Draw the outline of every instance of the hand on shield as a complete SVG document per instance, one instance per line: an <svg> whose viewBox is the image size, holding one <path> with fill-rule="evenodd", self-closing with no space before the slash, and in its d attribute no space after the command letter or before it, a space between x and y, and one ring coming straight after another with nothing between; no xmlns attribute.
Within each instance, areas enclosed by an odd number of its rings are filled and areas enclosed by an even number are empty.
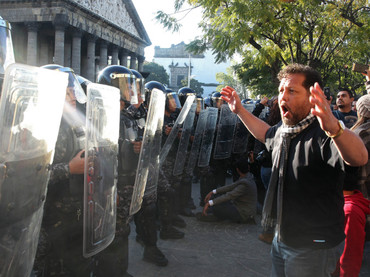
<svg viewBox="0 0 370 277"><path fill-rule="evenodd" d="M167 124L165 127L165 134L168 136L172 129L172 127L169 127Z"/></svg>
<svg viewBox="0 0 370 277"><path fill-rule="evenodd" d="M132 141L134 151L136 154L140 153L141 148L142 144L142 141L134 141L133 143Z"/></svg>
<svg viewBox="0 0 370 277"><path fill-rule="evenodd" d="M80 152L76 154L76 155L69 163L69 168L70 174L83 174L84 172L84 164L85 160L84 156L81 156L84 154L85 150L81 150Z"/></svg>

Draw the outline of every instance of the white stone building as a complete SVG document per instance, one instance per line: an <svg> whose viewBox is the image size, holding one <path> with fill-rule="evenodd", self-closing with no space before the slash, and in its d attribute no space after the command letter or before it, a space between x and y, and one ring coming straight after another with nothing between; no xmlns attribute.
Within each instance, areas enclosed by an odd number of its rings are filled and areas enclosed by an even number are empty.
<svg viewBox="0 0 370 277"><path fill-rule="evenodd" d="M214 92L219 84L216 80L216 73L221 72L226 73L226 68L230 66L230 61L224 63L216 64L214 58L210 50L201 55L190 55L185 49L186 44L183 42L177 45L173 45L169 48L162 48L156 45L153 62L162 65L170 76L170 82L169 87L176 90L182 87L181 80L187 79L189 75L194 79L198 80L201 83L204 90L203 96L205 97ZM190 74L189 72L189 64L191 64Z"/></svg>

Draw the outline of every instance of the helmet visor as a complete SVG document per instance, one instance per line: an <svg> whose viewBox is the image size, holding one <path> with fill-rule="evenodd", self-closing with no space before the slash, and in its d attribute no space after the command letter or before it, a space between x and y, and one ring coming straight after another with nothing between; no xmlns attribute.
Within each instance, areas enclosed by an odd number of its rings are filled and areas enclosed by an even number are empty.
<svg viewBox="0 0 370 277"><path fill-rule="evenodd" d="M144 80L144 78L136 78L136 86L138 95L140 94L142 100L145 101Z"/></svg>
<svg viewBox="0 0 370 277"><path fill-rule="evenodd" d="M226 102L220 97L216 97L218 98L212 98L212 103L214 108L215 107L219 109L222 107L220 106Z"/></svg>
<svg viewBox="0 0 370 277"><path fill-rule="evenodd" d="M196 113L199 114L201 110L205 109L204 108L204 102L203 98L196 98L196 105L197 103Z"/></svg>
<svg viewBox="0 0 370 277"><path fill-rule="evenodd" d="M168 104L168 108L170 111L174 111L181 108L181 104L178 96L176 92L170 92L172 93L167 93Z"/></svg>
<svg viewBox="0 0 370 277"><path fill-rule="evenodd" d="M56 69L59 71L68 73L68 82L67 91L70 95L71 94L73 93L76 99L80 104L84 104L87 102L87 98L82 87L81 86L76 76L72 70L71 72L71 68L65 67L61 68Z"/></svg>
<svg viewBox="0 0 370 277"><path fill-rule="evenodd" d="M138 102L138 97L136 83L136 79L133 75L126 73L112 73L111 75L112 85L120 89L121 95L121 100L126 101L131 103L129 104L137 104Z"/></svg>
<svg viewBox="0 0 370 277"><path fill-rule="evenodd" d="M14 58L14 54L11 36L10 28L10 24L5 20L3 20L0 16L0 74L4 74L6 68L11 64L15 62Z"/></svg>

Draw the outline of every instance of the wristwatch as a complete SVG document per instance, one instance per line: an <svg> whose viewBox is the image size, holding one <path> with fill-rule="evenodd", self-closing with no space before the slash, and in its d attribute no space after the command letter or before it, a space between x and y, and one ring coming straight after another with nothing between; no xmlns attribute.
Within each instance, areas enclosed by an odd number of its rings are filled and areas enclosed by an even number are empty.
<svg viewBox="0 0 370 277"><path fill-rule="evenodd" d="M345 128L346 128L344 123L342 122L344 121L338 120L338 124L340 128L338 132L336 134L332 135L328 132L325 132L327 136L333 139L339 137L344 132Z"/></svg>

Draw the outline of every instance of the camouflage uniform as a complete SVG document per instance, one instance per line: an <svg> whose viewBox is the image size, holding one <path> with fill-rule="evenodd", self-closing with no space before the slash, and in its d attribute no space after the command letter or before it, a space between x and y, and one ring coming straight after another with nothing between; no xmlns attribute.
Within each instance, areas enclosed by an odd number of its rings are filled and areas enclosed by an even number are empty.
<svg viewBox="0 0 370 277"><path fill-rule="evenodd" d="M180 221L181 228L186 226L185 222L177 216L179 209L179 191L181 179L181 176L173 176L173 167L175 162L177 149L178 149L179 140L176 138L169 153L164 161L159 173L158 188L158 200L159 214L161 221L161 229L160 236L162 239L171 238L182 238L185 234L173 228L173 221ZM168 116L164 116L162 140L162 145L166 142L167 136L164 131L166 125L171 126L175 122L178 115L178 111ZM165 235L169 233L169 236Z"/></svg>
<svg viewBox="0 0 370 277"><path fill-rule="evenodd" d="M52 166L42 226L43 230L40 237L40 241L35 263L35 274L38 276L90 276L92 269L92 264L91 259L84 258L82 254L83 242L83 182L83 175L70 175L69 170L68 163L84 146L85 133L81 124L70 125L64 117L61 124L55 150L54 162Z"/></svg>
<svg viewBox="0 0 370 277"><path fill-rule="evenodd" d="M136 169L138 157L134 152L132 143L128 140L127 136L128 130L137 127L134 120L133 121L127 109L123 109L120 114L119 148L118 161L118 172L117 193L118 197L117 204L117 211L116 232L114 240L107 248L97 255L97 262L103 265L98 267L103 271L100 273L104 274L103 269L105 272L105 276L123 276L127 274L128 262L128 237L130 233L130 226L129 224L132 218L129 215L131 201L135 179ZM109 264L113 265L109 269Z"/></svg>

